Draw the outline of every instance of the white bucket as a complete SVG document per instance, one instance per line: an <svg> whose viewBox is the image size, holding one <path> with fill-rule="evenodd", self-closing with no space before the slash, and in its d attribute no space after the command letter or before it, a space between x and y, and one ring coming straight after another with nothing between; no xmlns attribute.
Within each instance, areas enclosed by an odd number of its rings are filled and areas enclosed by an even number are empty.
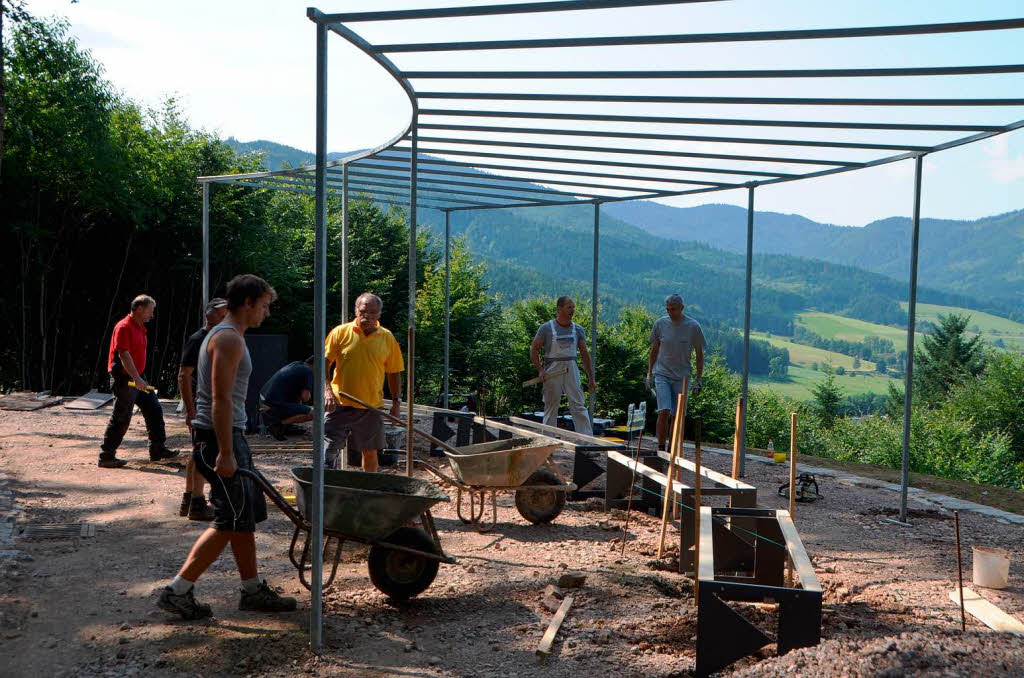
<svg viewBox="0 0 1024 678"><path fill-rule="evenodd" d="M973 583L978 586L996 589L1002 589L1008 586L1009 564L1010 560L1008 551L998 548L979 546L972 547L973 555Z"/></svg>

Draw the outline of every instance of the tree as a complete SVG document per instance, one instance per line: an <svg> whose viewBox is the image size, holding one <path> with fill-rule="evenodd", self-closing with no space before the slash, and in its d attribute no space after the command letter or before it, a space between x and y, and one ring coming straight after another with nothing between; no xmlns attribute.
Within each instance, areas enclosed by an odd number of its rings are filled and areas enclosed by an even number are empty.
<svg viewBox="0 0 1024 678"><path fill-rule="evenodd" d="M836 368L835 369L835 374L839 376L843 376L846 374L846 370L844 366L841 365Z"/></svg>
<svg viewBox="0 0 1024 678"><path fill-rule="evenodd" d="M824 426L829 427L839 415L841 402L844 396L842 389L836 383L831 361L824 366L825 379L814 385L811 390L814 402L814 410Z"/></svg>
<svg viewBox="0 0 1024 678"><path fill-rule="evenodd" d="M769 375L774 379L785 379L788 373L788 363L780 356L774 356L769 363Z"/></svg>
<svg viewBox="0 0 1024 678"><path fill-rule="evenodd" d="M21 22L31 18L24 8L24 0L0 0L0 171L2 171L2 162L4 155L4 130L6 114L6 100L5 77L6 73L5 58L6 47L3 40L4 34L3 29L6 17L10 17L13 22Z"/></svg>
<svg viewBox="0 0 1024 678"><path fill-rule="evenodd" d="M953 387L981 374L985 363L983 343L980 335L967 340L964 334L971 317L953 313L946 316L939 315L939 324L922 339L921 349L915 358L914 386L922 402L928 406L935 407L945 400Z"/></svg>
<svg viewBox="0 0 1024 678"><path fill-rule="evenodd" d="M861 361L859 357L855 356L854 355L852 362L853 369L859 369L861 366Z"/></svg>

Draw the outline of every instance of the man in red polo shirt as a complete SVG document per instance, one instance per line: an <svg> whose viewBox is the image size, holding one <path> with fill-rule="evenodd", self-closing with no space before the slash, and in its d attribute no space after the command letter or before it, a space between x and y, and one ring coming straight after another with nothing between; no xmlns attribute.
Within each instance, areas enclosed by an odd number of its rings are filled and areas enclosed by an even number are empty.
<svg viewBox="0 0 1024 678"><path fill-rule="evenodd" d="M169 450L165 447L166 435L162 409L155 393L142 376L146 363L147 338L145 324L154 316L156 301L148 295L139 295L131 302L131 312L115 325L111 339L108 362L111 390L115 397L113 411L106 428L99 458L98 466L106 468L121 468L127 461L115 457L116 450L121 443L130 425L134 405L138 405L144 417L149 438L149 453L151 461L159 461L177 456L179 452Z"/></svg>

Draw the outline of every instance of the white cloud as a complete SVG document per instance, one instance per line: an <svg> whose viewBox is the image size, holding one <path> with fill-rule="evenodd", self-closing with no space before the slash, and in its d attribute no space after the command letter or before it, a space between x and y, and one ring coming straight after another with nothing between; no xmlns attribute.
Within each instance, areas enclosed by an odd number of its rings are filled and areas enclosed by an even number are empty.
<svg viewBox="0 0 1024 678"><path fill-rule="evenodd" d="M983 150L986 158L984 165L988 172L991 179L997 183L1004 185L1015 183L1024 180L1024 153L1013 153L1010 149L1010 140L1008 135L1000 135L988 142L984 142Z"/></svg>

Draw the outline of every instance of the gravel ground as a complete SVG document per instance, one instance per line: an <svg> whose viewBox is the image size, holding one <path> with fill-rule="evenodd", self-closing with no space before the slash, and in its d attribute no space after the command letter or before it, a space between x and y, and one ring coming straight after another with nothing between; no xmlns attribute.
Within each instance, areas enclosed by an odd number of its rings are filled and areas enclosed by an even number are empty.
<svg viewBox="0 0 1024 678"><path fill-rule="evenodd" d="M633 513L625 555L620 555L623 512L604 513L600 501L572 502L552 525L532 526L519 516L509 494L499 498L497 529L483 536L458 522L452 504L440 504L434 513L445 550L459 560L444 566L425 594L399 607L390 603L368 581L365 547L347 545L337 580L325 595L325 650L317 656L308 651L309 599L287 557L292 525L275 509L256 535L262 575L300 601L296 613L272 616L237 611L237 574L227 553L198 582L197 597L213 606L215 618L198 624L175 621L153 608L153 590L173 576L203 526L176 516L183 480L177 467L146 464L145 431L138 416L119 455L134 462L123 470L97 469L95 460L107 413L83 414L52 408L32 413L0 412L0 468L21 512L17 524L87 522L97 525L96 538L16 541L20 556L0 557L0 663L3 675L148 676L193 675L443 676L576 675L687 676L693 667L696 618L690 582L671 567L675 546L664 561L654 560L659 521ZM825 590L822 645L774 658L772 645L730 667L725 675L1024 675L1022 639L992 632L968 615L968 635L959 634L959 610L948 601L956 573L951 513L912 497L911 529L885 522L898 505L898 494L819 478L824 499L797 508L796 523ZM1024 556L1023 528L971 513L960 513L966 578L970 577L969 545L1000 546L1013 554L1010 588L981 594L1008 612L1024 619L1024 593L1017 565ZM549 658L538 659L533 653L552 614L545 606L544 589L568 569L587 574ZM787 501L775 494L787 472L781 467L749 464L747 480L758 487L761 506L783 508ZM304 463L303 454L260 451L255 462L277 486L290 487L288 468ZM774 615L760 608L744 607L743 613L772 632ZM181 419L168 413L174 444L186 446ZM725 472L729 459L706 453L706 464ZM255 448L269 448L267 439L251 441Z"/></svg>

